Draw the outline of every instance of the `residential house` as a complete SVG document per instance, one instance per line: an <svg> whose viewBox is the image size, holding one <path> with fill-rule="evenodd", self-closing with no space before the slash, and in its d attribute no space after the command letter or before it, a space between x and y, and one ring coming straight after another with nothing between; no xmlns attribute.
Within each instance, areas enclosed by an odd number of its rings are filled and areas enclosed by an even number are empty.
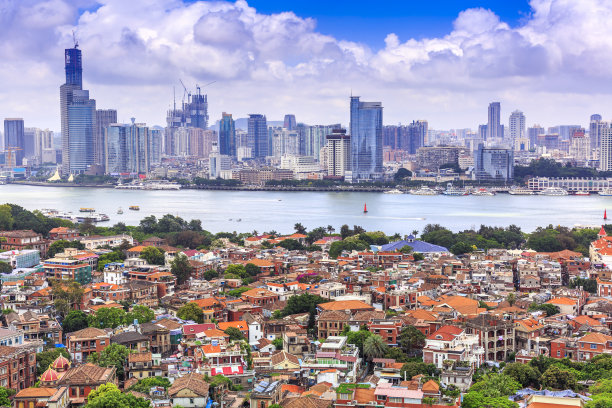
<svg viewBox="0 0 612 408"><path fill-rule="evenodd" d="M76 362L83 362L87 361L88 356L94 352L99 353L110 344L110 335L104 330L92 327L90 327L69 334L67 338L67 348L72 360Z"/></svg>

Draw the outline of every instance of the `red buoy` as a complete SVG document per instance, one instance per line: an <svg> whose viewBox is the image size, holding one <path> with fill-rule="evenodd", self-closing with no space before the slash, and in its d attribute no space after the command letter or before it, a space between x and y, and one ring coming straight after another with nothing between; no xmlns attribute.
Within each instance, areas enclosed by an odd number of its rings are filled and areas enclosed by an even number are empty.
<svg viewBox="0 0 612 408"><path fill-rule="evenodd" d="M365 202L364 204L364 208L363 212L366 213L368 212L367 208L367 204Z"/></svg>
<svg viewBox="0 0 612 408"><path fill-rule="evenodd" d="M603 219L606 220L607 220L607 213L605 208L604 212L604 216Z"/></svg>

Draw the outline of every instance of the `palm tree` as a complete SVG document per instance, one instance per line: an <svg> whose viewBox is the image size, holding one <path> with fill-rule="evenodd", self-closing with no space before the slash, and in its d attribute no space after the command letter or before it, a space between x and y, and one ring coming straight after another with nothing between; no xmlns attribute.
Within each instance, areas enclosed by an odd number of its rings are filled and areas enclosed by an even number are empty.
<svg viewBox="0 0 612 408"><path fill-rule="evenodd" d="M513 292L512 292L507 295L506 300L510 305L511 306L512 306L516 303L517 297L516 299L516 294Z"/></svg>
<svg viewBox="0 0 612 408"><path fill-rule="evenodd" d="M306 228L300 223L296 223L294 226L294 230L299 234L306 234Z"/></svg>
<svg viewBox="0 0 612 408"><path fill-rule="evenodd" d="M334 232L335 230L335 229L332 225L328 225L327 228L328 233L330 234Z"/></svg>
<svg viewBox="0 0 612 408"><path fill-rule="evenodd" d="M376 358L381 358L386 354L387 346L383 339L380 335L370 335L364 342L363 351L364 349L364 355L367 359L371 361Z"/></svg>
<svg viewBox="0 0 612 408"><path fill-rule="evenodd" d="M419 231L415 229L415 230L412 231L412 235L416 238L418 236L419 232Z"/></svg>

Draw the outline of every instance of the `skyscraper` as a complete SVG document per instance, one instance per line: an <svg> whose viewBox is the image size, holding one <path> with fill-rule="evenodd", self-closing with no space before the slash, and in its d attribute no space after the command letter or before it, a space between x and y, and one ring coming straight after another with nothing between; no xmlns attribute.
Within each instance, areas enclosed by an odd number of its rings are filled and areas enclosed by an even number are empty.
<svg viewBox="0 0 612 408"><path fill-rule="evenodd" d="M207 95L201 95L199 86L197 88L197 93L193 95L189 95L189 99L187 103L184 104L183 108L187 121L187 126L202 129L207 129L209 116L208 115L208 108Z"/></svg>
<svg viewBox="0 0 612 408"><path fill-rule="evenodd" d="M382 134L383 108L381 102L361 102L358 97L351 96L350 101L350 129L351 151L351 168L350 181L369 180L382 178L383 169L383 158L382 147L383 141Z"/></svg>
<svg viewBox="0 0 612 408"><path fill-rule="evenodd" d="M591 149L595 149L601 146L601 130L603 126L602 123L602 116L598 114L593 114L590 118L589 133L590 143Z"/></svg>
<svg viewBox="0 0 612 408"><path fill-rule="evenodd" d="M612 171L612 128L609 123L605 122L598 121L599 129L601 133L600 160L600 165L599 170L604 171Z"/></svg>
<svg viewBox="0 0 612 408"><path fill-rule="evenodd" d="M162 129L151 129L150 132L151 138L149 147L151 152L149 153L150 159L150 163L153 167L153 165L157 165L161 163L162 148L163 140Z"/></svg>
<svg viewBox="0 0 612 408"><path fill-rule="evenodd" d="M346 129L334 129L332 134L326 136L327 142L327 158L326 162L328 175L335 177L344 177L346 172L351 168L350 163L351 157L350 140L350 136L346 134Z"/></svg>
<svg viewBox="0 0 612 408"><path fill-rule="evenodd" d="M82 89L82 62L81 51L75 43L75 48L65 49L65 82L60 88L61 134L62 132L62 173L66 174L70 172L70 142L68 112L68 107L72 102L74 91Z"/></svg>
<svg viewBox="0 0 612 408"><path fill-rule="evenodd" d="M23 165L23 159L25 155L26 148L24 122L23 118L8 118L4 120L4 146L6 151L11 151L10 155L12 163L6 163L12 166L19 166Z"/></svg>
<svg viewBox="0 0 612 408"><path fill-rule="evenodd" d="M81 51L78 47L78 44L75 44L74 48L65 49L65 84L70 85L75 85L79 87L79 89L82 88L82 58Z"/></svg>
<svg viewBox="0 0 612 408"><path fill-rule="evenodd" d="M152 139L150 130L144 123L136 123L134 117L131 124L111 124L105 128L105 173L110 174L128 173L137 174L145 174L149 172L151 165L151 149Z"/></svg>
<svg viewBox="0 0 612 408"><path fill-rule="evenodd" d="M132 122L127 135L127 141L126 145L127 149L127 169L129 173L146 174L150 169L150 159L149 155L150 149L150 135L149 128L144 123L136 123L134 118L132 118Z"/></svg>
<svg viewBox="0 0 612 408"><path fill-rule="evenodd" d="M529 145L532 147L538 145L538 136L546 133L544 128L538 124L535 124L534 126L527 129L527 137L529 140Z"/></svg>
<svg viewBox="0 0 612 408"><path fill-rule="evenodd" d="M269 139L266 116L259 114L250 114L248 120L248 126L247 147L252 149L253 158L264 158L269 155Z"/></svg>
<svg viewBox="0 0 612 408"><path fill-rule="evenodd" d="M421 147L425 146L426 138L428 131L428 122L425 120L418 120L412 122L408 127L408 143L402 148L407 151L411 154L416 154L417 150Z"/></svg>
<svg viewBox="0 0 612 408"><path fill-rule="evenodd" d="M104 139L105 145L105 174L117 175L127 171L127 147L127 135L129 131L129 126L127 125L114 123L105 128L105 135Z"/></svg>
<svg viewBox="0 0 612 408"><path fill-rule="evenodd" d="M503 138L503 133L501 129L500 121L501 107L500 102L493 102L489 104L488 111L487 137L488 140L500 138Z"/></svg>
<svg viewBox="0 0 612 408"><path fill-rule="evenodd" d="M513 150L501 148L485 148L482 142L475 153L475 175L477 180L484 180L507 181L513 179L514 163Z"/></svg>
<svg viewBox="0 0 612 408"><path fill-rule="evenodd" d="M69 156L68 173L80 173L86 171L88 167L94 164L94 139L96 115L96 105L95 100L89 98L89 91L85 90L74 90L72 93L72 100L68 107L68 133L69 137L68 148Z"/></svg>
<svg viewBox="0 0 612 408"><path fill-rule="evenodd" d="M295 129L297 125L295 115L291 114L286 114L284 118L284 128L288 130L293 130Z"/></svg>
<svg viewBox="0 0 612 408"><path fill-rule="evenodd" d="M236 156L236 140L235 123L232 117L232 114L228 114L224 112L222 114L222 118L219 125L219 154L234 157Z"/></svg>
<svg viewBox="0 0 612 408"><path fill-rule="evenodd" d="M96 132L94 138L94 164L105 164L104 153L105 150L104 145L104 129L111 124L117 123L117 111L113 109L105 109L107 110L98 109L96 112Z"/></svg>
<svg viewBox="0 0 612 408"><path fill-rule="evenodd" d="M509 135L512 143L514 144L515 141L525 138L526 134L525 133L526 128L525 121L525 115L520 110L516 110L511 113L509 120Z"/></svg>

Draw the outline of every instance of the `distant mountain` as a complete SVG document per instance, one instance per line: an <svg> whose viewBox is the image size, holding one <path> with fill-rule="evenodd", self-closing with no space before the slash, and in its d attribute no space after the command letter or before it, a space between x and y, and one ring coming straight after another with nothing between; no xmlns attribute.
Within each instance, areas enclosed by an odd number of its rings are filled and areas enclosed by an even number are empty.
<svg viewBox="0 0 612 408"><path fill-rule="evenodd" d="M235 128L236 130L241 129L245 131L249 130L248 129L248 118L237 118L239 119L235 119ZM272 121L268 120L267 123L268 126L281 126L281 128L284 124L284 121ZM219 125L220 121L218 120L213 124L208 127L212 130L218 131L219 129Z"/></svg>

